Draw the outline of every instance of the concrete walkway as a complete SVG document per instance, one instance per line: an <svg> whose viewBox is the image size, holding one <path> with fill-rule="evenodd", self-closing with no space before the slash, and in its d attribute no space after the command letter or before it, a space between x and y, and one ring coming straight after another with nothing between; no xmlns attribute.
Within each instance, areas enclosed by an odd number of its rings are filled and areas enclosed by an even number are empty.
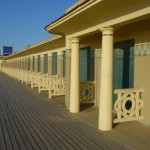
<svg viewBox="0 0 150 150"><path fill-rule="evenodd" d="M64 149L73 150L99 150L103 149L122 150L132 149L131 147L102 132L101 132L81 119L72 114L68 113L65 109L57 105L53 102L27 87L21 83L13 79L2 73L0 73L0 150L48 150L46 149L53 150L66 150Z"/></svg>
<svg viewBox="0 0 150 150"><path fill-rule="evenodd" d="M129 122L125 122L117 124L114 124L114 126L113 130L108 132L104 132L104 133L117 139L118 140L123 142L131 147L136 150L150 150L150 124L144 124L140 122L136 121L131 121ZM96 107L91 107L77 114L73 114L88 123L90 125L96 128L98 128L98 108Z"/></svg>

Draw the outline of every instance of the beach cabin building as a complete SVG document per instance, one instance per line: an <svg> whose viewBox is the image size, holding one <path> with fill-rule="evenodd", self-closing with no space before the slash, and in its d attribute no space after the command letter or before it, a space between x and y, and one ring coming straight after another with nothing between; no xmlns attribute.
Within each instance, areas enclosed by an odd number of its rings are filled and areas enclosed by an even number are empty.
<svg viewBox="0 0 150 150"><path fill-rule="evenodd" d="M2 62L2 71L7 73L11 71L14 77L13 71L11 70L18 69L18 78L26 82L27 78L21 79L22 74L19 74L22 70L32 73L32 77L38 74L42 74L43 78L47 74L53 78L60 78L59 83L57 80L58 89L50 94L55 95L61 95L65 85L65 102L66 109L73 113L79 113L81 108L81 102L84 101L87 103L93 103L94 106L99 108L99 112L98 127L100 130L107 131L112 129L114 123L137 120L145 124L150 124L150 82L149 78L150 74L150 2L149 0L128 0L124 1L120 0L80 0L69 8L66 11L62 16L50 23L45 28L45 30L50 33L55 34L55 36L28 47L16 53L4 58ZM117 115L113 119L113 113Z"/></svg>

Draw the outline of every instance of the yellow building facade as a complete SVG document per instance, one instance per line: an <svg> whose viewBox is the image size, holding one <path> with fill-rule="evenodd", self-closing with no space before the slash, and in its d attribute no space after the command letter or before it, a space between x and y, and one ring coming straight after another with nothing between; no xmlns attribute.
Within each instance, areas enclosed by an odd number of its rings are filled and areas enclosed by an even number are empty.
<svg viewBox="0 0 150 150"><path fill-rule="evenodd" d="M46 26L45 28L47 32L55 34L55 36L30 46L16 53L2 59L1 64L1 70L6 73L21 81L31 85L32 88L37 87L39 92L44 91L44 90L49 92L49 99L52 96L65 95L65 102L66 109L72 113L76 113L80 112L80 105L82 101L86 101L88 103L92 103L99 108L99 116L98 127L100 130L107 131L112 129L113 123L136 120L146 124L150 124L150 97L149 92L150 88L149 79L150 71L149 73L150 49L150 0L139 0L125 1L117 0L113 1L109 0L81 0L71 7L67 9L64 15ZM113 118L113 113L115 113L117 117Z"/></svg>

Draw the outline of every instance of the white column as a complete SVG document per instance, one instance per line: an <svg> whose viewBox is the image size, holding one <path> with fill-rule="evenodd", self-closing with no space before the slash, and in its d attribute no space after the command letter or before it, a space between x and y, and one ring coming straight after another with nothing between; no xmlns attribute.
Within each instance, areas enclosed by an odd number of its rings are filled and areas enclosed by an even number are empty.
<svg viewBox="0 0 150 150"><path fill-rule="evenodd" d="M52 53L48 53L48 73L51 77L52 73Z"/></svg>
<svg viewBox="0 0 150 150"><path fill-rule="evenodd" d="M63 57L62 52L58 52L57 55L57 74L60 76L58 77L63 77Z"/></svg>
<svg viewBox="0 0 150 150"><path fill-rule="evenodd" d="M65 106L68 111L70 108L70 81L71 67L71 49L67 49L66 52L66 89L65 102Z"/></svg>
<svg viewBox="0 0 150 150"><path fill-rule="evenodd" d="M102 53L101 68L101 72L100 89L100 95L99 112L99 129L104 131L108 131L112 129L112 113L113 89L113 28L103 28L101 29L102 33Z"/></svg>
<svg viewBox="0 0 150 150"><path fill-rule="evenodd" d="M24 70L26 70L26 56L24 59Z"/></svg>
<svg viewBox="0 0 150 150"><path fill-rule="evenodd" d="M41 67L41 73L44 74L44 56L46 55L42 54L41 57L41 65L40 63Z"/></svg>
<svg viewBox="0 0 150 150"><path fill-rule="evenodd" d="M95 97L96 103L95 101L95 106L99 106L99 101L100 97L99 99L100 93L99 95L100 91L99 93L100 89L100 83L99 85L100 81L100 77L101 73L100 75L101 67L101 49L95 49L94 54L95 61L94 59L95 63L95 70L94 68L95 74L94 72L95 76Z"/></svg>
<svg viewBox="0 0 150 150"><path fill-rule="evenodd" d="M18 68L22 70L24 69L24 59L22 57L19 61L18 59Z"/></svg>
<svg viewBox="0 0 150 150"><path fill-rule="evenodd" d="M65 106L67 110L70 110L70 83L71 69L71 44L72 46L70 38L66 37L66 89L65 102Z"/></svg>
<svg viewBox="0 0 150 150"><path fill-rule="evenodd" d="M26 60L27 60L26 66L26 70L29 71L29 63L30 61L28 56Z"/></svg>
<svg viewBox="0 0 150 150"><path fill-rule="evenodd" d="M35 73L38 73L38 55L35 55Z"/></svg>
<svg viewBox="0 0 150 150"><path fill-rule="evenodd" d="M25 57L25 69L23 70L27 70L28 66L28 59L29 58Z"/></svg>
<svg viewBox="0 0 150 150"><path fill-rule="evenodd" d="M33 72L33 56L30 56L30 72Z"/></svg>
<svg viewBox="0 0 150 150"><path fill-rule="evenodd" d="M80 103L79 98L79 39L77 38L72 38L71 41L72 41L72 45L71 60L71 79L70 94L70 111L71 113L75 113L79 112L80 106L78 105L80 105L79 101Z"/></svg>
<svg viewBox="0 0 150 150"><path fill-rule="evenodd" d="M23 70L25 70L25 65L26 67L25 62L26 64L26 59L24 57L23 60Z"/></svg>

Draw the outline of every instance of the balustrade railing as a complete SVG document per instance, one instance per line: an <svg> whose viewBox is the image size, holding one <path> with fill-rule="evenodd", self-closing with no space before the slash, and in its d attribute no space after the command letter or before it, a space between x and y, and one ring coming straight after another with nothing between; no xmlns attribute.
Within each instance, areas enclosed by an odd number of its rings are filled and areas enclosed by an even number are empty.
<svg viewBox="0 0 150 150"><path fill-rule="evenodd" d="M143 101L141 97L141 96L144 91L144 89L116 89L115 91L114 89L114 94L117 94L117 98L118 97L114 104L114 110L115 110L117 114L117 118L114 119L114 123L129 121L143 119L143 117L141 111L143 107Z"/></svg>
<svg viewBox="0 0 150 150"><path fill-rule="evenodd" d="M31 84L31 88L37 87L38 88L38 92L44 91L48 91L49 95L49 97L50 99L52 95L53 96L65 95L65 90L66 88L65 83L65 79L63 78L58 77L58 75L50 76L47 74L36 73L23 70L16 69L12 68L4 67L2 69L3 72L12 77L23 83L27 84Z"/></svg>
<svg viewBox="0 0 150 150"><path fill-rule="evenodd" d="M95 82L93 81L80 81L80 101L83 101L94 102L95 99L94 94Z"/></svg>

